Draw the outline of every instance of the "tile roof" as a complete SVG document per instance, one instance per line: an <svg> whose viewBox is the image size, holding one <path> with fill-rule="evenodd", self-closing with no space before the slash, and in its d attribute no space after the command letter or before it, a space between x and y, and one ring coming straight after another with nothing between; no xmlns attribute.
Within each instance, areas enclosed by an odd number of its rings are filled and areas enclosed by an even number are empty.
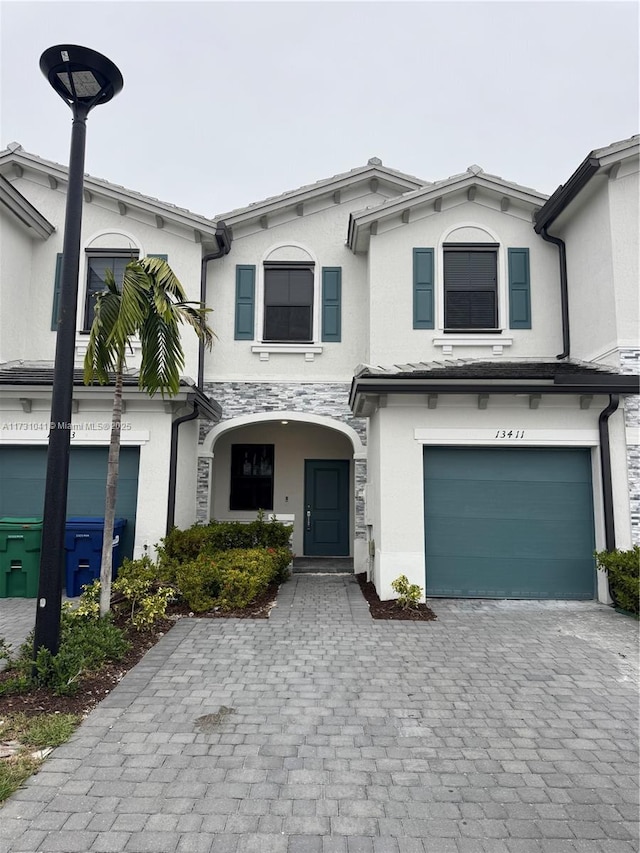
<svg viewBox="0 0 640 853"><path fill-rule="evenodd" d="M618 376L621 372L608 367L580 361L535 360L501 361L458 360L439 362L424 362L386 366L361 365L356 373L357 377L367 378L390 377L400 379L405 378L428 379L499 379L550 380L560 376Z"/></svg>

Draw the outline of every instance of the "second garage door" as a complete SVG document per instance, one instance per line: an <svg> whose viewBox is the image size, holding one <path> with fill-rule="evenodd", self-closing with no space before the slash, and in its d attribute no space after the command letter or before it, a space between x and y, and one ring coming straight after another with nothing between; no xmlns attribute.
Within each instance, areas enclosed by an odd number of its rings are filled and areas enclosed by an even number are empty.
<svg viewBox="0 0 640 853"><path fill-rule="evenodd" d="M512 448L424 447L424 468L426 586L427 596L544 599L593 599L595 594L593 510L590 451L585 448Z"/></svg>
<svg viewBox="0 0 640 853"><path fill-rule="evenodd" d="M42 517L46 471L47 446L5 446L0 449L0 516L27 517ZM72 447L70 451L67 516L104 516L105 489L108 455L108 447ZM130 557L133 553L137 504L139 453L139 447L121 447L116 507L116 516L127 518L120 555Z"/></svg>

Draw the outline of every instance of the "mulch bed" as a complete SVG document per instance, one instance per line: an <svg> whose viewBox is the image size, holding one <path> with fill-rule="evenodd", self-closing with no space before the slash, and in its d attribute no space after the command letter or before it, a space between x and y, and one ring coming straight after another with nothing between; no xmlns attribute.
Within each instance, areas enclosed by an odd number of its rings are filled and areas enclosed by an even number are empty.
<svg viewBox="0 0 640 853"><path fill-rule="evenodd" d="M30 715L45 713L72 713L84 716L111 692L122 678L161 638L181 618L222 618L267 619L277 597L278 586L274 583L258 599L245 609L225 612L218 610L200 614L192 614L186 606L173 606L168 609L168 617L152 629L141 631L130 630L127 635L132 647L123 660L106 666L98 673L80 679L78 691L73 696L57 696L42 688L19 694L0 695L0 717L5 714L20 712ZM366 581L366 574L355 575L374 619L421 621L429 621L438 618L426 604L419 604L415 608L403 609L393 600L381 602L372 583ZM0 675L0 685L11 676L4 670Z"/></svg>
<svg viewBox="0 0 640 853"><path fill-rule="evenodd" d="M368 602L371 614L374 619L412 621L432 621L438 618L426 603L420 603L410 608L403 608L394 600L381 601L373 583L366 580L366 573L360 573L355 576L360 586L364 597Z"/></svg>

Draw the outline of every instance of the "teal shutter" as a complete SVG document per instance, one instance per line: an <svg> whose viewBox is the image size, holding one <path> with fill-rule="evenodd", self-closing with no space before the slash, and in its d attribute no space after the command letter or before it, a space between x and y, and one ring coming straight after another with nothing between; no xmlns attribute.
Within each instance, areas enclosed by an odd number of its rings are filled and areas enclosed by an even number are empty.
<svg viewBox="0 0 640 853"><path fill-rule="evenodd" d="M165 261L168 261L168 255L166 254L151 253L146 256L148 257L161 259Z"/></svg>
<svg viewBox="0 0 640 853"><path fill-rule="evenodd" d="M235 319L235 340L254 340L255 288L255 265L236 265L236 296Z"/></svg>
<svg viewBox="0 0 640 853"><path fill-rule="evenodd" d="M56 257L53 300L52 311L51 330L57 331L59 318L59 305L61 285L61 277L62 253L58 253Z"/></svg>
<svg viewBox="0 0 640 853"><path fill-rule="evenodd" d="M413 329L434 329L434 277L433 248L414 248L413 253Z"/></svg>
<svg viewBox="0 0 640 853"><path fill-rule="evenodd" d="M341 267L322 267L322 342L341 342Z"/></svg>
<svg viewBox="0 0 640 853"><path fill-rule="evenodd" d="M531 329L530 282L529 248L508 248L509 299L509 324L511 329Z"/></svg>

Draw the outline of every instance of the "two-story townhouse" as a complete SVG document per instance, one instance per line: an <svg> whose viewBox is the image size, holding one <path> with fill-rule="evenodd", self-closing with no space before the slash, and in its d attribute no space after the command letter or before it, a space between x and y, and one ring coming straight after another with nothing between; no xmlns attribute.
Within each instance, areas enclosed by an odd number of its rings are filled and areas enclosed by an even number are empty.
<svg viewBox="0 0 640 853"><path fill-rule="evenodd" d="M576 357L566 346L571 318L564 257L552 235L535 231L548 212L546 195L486 173L478 165L448 179L411 187L412 177L386 169L375 157L366 167L220 216L233 229L233 251L209 268L208 298L217 319L218 343L205 368L205 389L223 404L220 424L202 429L199 481L199 518L249 518L259 506L294 521L294 549L299 555L351 555L356 571L368 570L382 598L392 596L391 581L403 573L433 596L608 599L606 580L595 573L593 550L631 542L627 453L622 397L636 390L638 381L582 350ZM595 254L614 252L608 241L592 240ZM606 280L610 300L621 300L615 280ZM608 181L621 180L634 165L609 173ZM627 202L628 237L638 219ZM638 140L626 145L637 162ZM574 323L585 323L578 310Z"/></svg>
<svg viewBox="0 0 640 853"><path fill-rule="evenodd" d="M66 197L67 168L38 157L13 144L0 154L0 356L0 517L36 517L42 515L57 316L58 289ZM93 294L104 286L104 272L108 267L117 275L130 258L151 255L166 257L193 301L200 299L202 255L226 250L211 220L87 175L85 179L77 317L76 352L67 515L102 517L113 390L109 387L82 385L82 366L93 309ZM220 408L197 388L199 349L195 336L184 335L185 373L180 393L171 400L153 399L138 389L135 369L139 362L139 345L135 340L128 361L130 372L125 378L121 460L116 515L127 519L121 554L139 556L165 534L168 514L181 526L189 526L196 516L197 421L179 422L196 411L217 420Z"/></svg>
<svg viewBox="0 0 640 853"><path fill-rule="evenodd" d="M259 509L294 523L293 546L298 556L350 558L356 571L368 571L383 598L392 596L391 580L404 573L430 595L531 598L608 598L605 578L596 576L592 550L631 544L629 469L637 495L637 461L627 396L638 389L632 361L637 350L637 213L638 137L593 153L552 199L475 167L434 184L386 167L375 157L367 165L209 220L87 176L81 281L78 309L81 330L95 255L117 260L129 252L165 254L191 296L207 301L217 337L212 353L204 354L191 340L184 394L170 405L150 400L135 389L135 374L126 395L136 493L123 514L131 517L136 555L163 536L166 523L253 518ZM47 444L37 425L46 418L53 352L54 270L60 239L65 169L12 147L0 156L0 188L13 198L2 219L3 240L12 250L2 254L0 383L3 391L0 461L15 493L37 492L43 461L26 488L23 452ZM104 452L107 436L93 428L109 409L109 390L77 386L78 428L71 453ZM32 502L0 503L0 515L35 514ZM7 435L10 419L27 427ZM19 314L27 288L30 310ZM78 333L78 367L84 350Z"/></svg>

